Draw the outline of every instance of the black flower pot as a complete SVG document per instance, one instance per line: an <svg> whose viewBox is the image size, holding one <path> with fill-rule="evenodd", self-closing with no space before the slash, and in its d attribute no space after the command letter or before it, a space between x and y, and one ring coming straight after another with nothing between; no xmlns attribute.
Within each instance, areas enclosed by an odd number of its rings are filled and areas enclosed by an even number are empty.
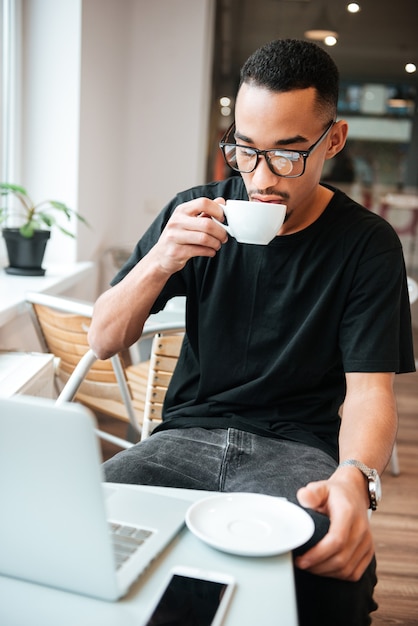
<svg viewBox="0 0 418 626"><path fill-rule="evenodd" d="M9 261L9 267L5 268L6 273L16 275L41 276L45 274L45 270L42 266L44 256L47 242L50 237L50 231L46 230L35 231L33 237L27 239L21 235L18 228L4 228L2 232L6 245Z"/></svg>

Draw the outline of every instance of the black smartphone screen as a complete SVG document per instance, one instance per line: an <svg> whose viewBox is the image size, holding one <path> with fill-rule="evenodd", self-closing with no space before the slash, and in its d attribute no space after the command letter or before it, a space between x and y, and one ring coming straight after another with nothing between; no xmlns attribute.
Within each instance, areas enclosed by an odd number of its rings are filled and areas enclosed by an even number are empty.
<svg viewBox="0 0 418 626"><path fill-rule="evenodd" d="M145 626L210 626L224 594L228 584L213 581L187 577L175 574L171 579L154 612Z"/></svg>

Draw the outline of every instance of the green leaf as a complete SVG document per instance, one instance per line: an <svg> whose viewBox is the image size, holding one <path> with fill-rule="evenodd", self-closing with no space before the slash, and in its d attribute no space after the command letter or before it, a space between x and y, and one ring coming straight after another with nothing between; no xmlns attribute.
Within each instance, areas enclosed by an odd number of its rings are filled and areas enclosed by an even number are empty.
<svg viewBox="0 0 418 626"><path fill-rule="evenodd" d="M23 225L19 230L20 233L23 237L28 238L32 238L34 233L35 229L32 222Z"/></svg>
<svg viewBox="0 0 418 626"><path fill-rule="evenodd" d="M26 196L28 195L26 189L20 186L14 184L6 183L0 183L1 195L6 195L9 193L19 193Z"/></svg>
<svg viewBox="0 0 418 626"><path fill-rule="evenodd" d="M57 224L58 229L64 234L74 239L75 237L75 235L71 232L61 226Z"/></svg>
<svg viewBox="0 0 418 626"><path fill-rule="evenodd" d="M53 200L50 200L49 203L55 208L62 211L70 213L71 211L71 209L65 204L61 202Z"/></svg>
<svg viewBox="0 0 418 626"><path fill-rule="evenodd" d="M90 227L90 225L89 223L84 217L77 213L75 213L75 215L77 218L79 220L87 226Z"/></svg>
<svg viewBox="0 0 418 626"><path fill-rule="evenodd" d="M26 237L32 237L34 231L44 228L46 225L49 229L55 225L64 233L74 239L74 234L63 228L58 224L55 218L51 213L54 211L58 211L66 216L69 221L73 215L81 222L90 228L90 225L86 219L64 203L56 200L46 200L34 205L27 193L26 189L18 185L7 183L0 183L0 195L5 196L9 194L14 194L21 204L19 213L14 207L12 213L22 219L25 223L20 229L22 235ZM0 223L6 220L10 210L7 206L0 208Z"/></svg>
<svg viewBox="0 0 418 626"><path fill-rule="evenodd" d="M49 227L50 229L56 222L56 221L54 217L44 212L37 214L37 219L38 223L42 223Z"/></svg>

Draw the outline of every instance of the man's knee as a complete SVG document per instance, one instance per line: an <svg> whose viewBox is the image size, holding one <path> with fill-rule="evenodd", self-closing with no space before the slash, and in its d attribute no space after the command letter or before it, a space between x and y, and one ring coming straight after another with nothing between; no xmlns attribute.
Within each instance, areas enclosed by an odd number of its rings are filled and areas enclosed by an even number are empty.
<svg viewBox="0 0 418 626"><path fill-rule="evenodd" d="M352 582L317 576L295 568L295 580L299 619L299 626L367 626L371 624L370 613L376 610L377 606L373 598L373 592L377 581L376 574L376 563L374 557L359 582Z"/></svg>

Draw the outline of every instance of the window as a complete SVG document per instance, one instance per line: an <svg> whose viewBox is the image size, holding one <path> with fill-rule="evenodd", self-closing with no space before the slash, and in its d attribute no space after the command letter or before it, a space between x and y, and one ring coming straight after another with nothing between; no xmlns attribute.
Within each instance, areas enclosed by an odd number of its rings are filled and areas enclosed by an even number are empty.
<svg viewBox="0 0 418 626"><path fill-rule="evenodd" d="M19 109L20 65L19 44L20 38L21 0L0 0L0 8L2 29L1 38L2 44L0 52L0 68L1 76L0 99L1 131L2 142L1 143L0 163L1 181L10 182L17 178L16 171L18 160L18 152Z"/></svg>

